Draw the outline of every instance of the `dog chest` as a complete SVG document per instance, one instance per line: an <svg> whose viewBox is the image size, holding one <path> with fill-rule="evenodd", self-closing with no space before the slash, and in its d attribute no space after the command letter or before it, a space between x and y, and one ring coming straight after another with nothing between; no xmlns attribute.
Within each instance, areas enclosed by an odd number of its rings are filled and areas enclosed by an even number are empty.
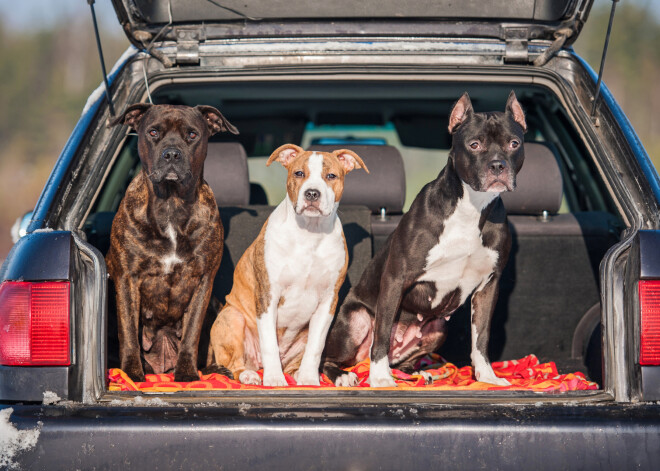
<svg viewBox="0 0 660 471"><path fill-rule="evenodd" d="M271 291L279 296L277 314L278 326L287 327L306 324L321 302L333 296L339 275L345 263L345 248L340 221L336 218L336 223L332 230L326 233L311 233L307 231L301 231L296 227L290 227L286 224L279 224L274 213L269 220L265 238L265 259Z"/></svg>
<svg viewBox="0 0 660 471"><path fill-rule="evenodd" d="M182 262L181 258L177 255L177 236L175 231L172 225L169 223L166 232L168 238L172 246L168 253L164 254L163 258L161 260L162 267L165 274L170 273L174 267Z"/></svg>
<svg viewBox="0 0 660 471"><path fill-rule="evenodd" d="M277 321L279 327L301 328L308 323L311 317L323 301L334 296L334 292L339 275L344 263L344 253L343 246L336 246L330 254L320 247L316 252L302 254L283 263L279 275L276 279L275 284L280 293Z"/></svg>
<svg viewBox="0 0 660 471"><path fill-rule="evenodd" d="M455 210L446 220L444 224L444 229L435 245L430 248L427 255L423 274L419 277L418 281L434 282L436 290L435 297L431 301L432 308L437 307L445 295L459 288L461 297L460 301L461 305L473 291L490 278L498 259L497 251L484 246L479 228L479 222L484 205L480 201L476 207L466 191L464 197L458 200Z"/></svg>

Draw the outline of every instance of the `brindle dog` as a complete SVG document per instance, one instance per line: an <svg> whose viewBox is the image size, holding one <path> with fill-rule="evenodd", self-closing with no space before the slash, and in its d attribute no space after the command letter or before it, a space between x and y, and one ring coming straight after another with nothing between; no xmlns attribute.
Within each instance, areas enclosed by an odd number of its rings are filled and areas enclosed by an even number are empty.
<svg viewBox="0 0 660 471"><path fill-rule="evenodd" d="M144 374L174 372L175 381L199 380L197 367L198 347L202 326L211 295L213 281L220 264L223 248L223 229L215 197L202 176L209 136L224 130L238 135L237 129L215 108L208 106L186 106L134 104L109 125L126 124L138 131L138 154L143 168L130 184L113 221L110 248L106 258L109 274L115 283L121 368L135 381L144 381Z"/></svg>

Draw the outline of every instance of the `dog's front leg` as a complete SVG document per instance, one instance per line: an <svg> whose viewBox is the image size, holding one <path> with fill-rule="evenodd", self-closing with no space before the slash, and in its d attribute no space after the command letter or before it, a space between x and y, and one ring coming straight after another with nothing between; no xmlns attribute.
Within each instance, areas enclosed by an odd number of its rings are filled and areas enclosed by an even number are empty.
<svg viewBox="0 0 660 471"><path fill-rule="evenodd" d="M141 357L141 349L138 335L139 329L140 307L140 294L138 282L134 279L127 275L123 275L115 279L115 284L117 307L118 335L119 336L121 369L134 381L143 382L145 378Z"/></svg>
<svg viewBox="0 0 660 471"><path fill-rule="evenodd" d="M323 299L310 319L308 339L300 366L298 370L294 375L294 378L299 385L320 385L320 380L319 367L328 331L332 322L333 316L337 302L334 291L333 291Z"/></svg>
<svg viewBox="0 0 660 471"><path fill-rule="evenodd" d="M498 295L499 278L494 276L482 288L477 290L472 296L471 303L471 359L477 381L504 386L509 386L510 384L506 379L497 377L494 372L488 358L488 347L490 332L491 321Z"/></svg>
<svg viewBox="0 0 660 471"><path fill-rule="evenodd" d="M174 371L174 380L178 382L187 382L200 380L197 367L199 340L206 312L212 293L212 276L206 275L201 280L199 284L193 293L188 307L184 313L182 335L181 342Z"/></svg>
<svg viewBox="0 0 660 471"><path fill-rule="evenodd" d="M374 328L374 341L371 349L369 382L371 387L396 387L396 383L392 377L389 362L390 337L393 324L400 304L404 286L403 280L391 266L391 260L389 258L382 275L376 309Z"/></svg>
<svg viewBox="0 0 660 471"><path fill-rule="evenodd" d="M272 291L270 300L266 311L257 316L256 320L263 368L263 386L288 386L283 373L277 336L277 308L280 297L279 293Z"/></svg>

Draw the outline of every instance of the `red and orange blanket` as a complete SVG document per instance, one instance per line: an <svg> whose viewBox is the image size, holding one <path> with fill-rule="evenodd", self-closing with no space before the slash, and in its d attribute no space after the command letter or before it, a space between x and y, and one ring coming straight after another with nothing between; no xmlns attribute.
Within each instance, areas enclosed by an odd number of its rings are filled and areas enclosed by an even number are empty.
<svg viewBox="0 0 660 471"><path fill-rule="evenodd" d="M556 391L560 392L582 390L598 390L598 384L588 381L582 373L559 374L554 362L540 363L536 356L532 354L518 360L495 362L492 365L497 376L506 378L512 386L498 386L474 381L471 366L459 368L450 363L446 363L438 356L427 357L422 361L421 368L431 374L434 380L432 384L426 386L422 377L418 375L409 375L397 370L391 370L398 387L378 389L415 390L515 390ZM109 369L108 374L109 391L128 391L165 392L232 389L237 390L286 389L291 390L324 389L346 389L369 388L367 381L370 361L366 360L347 370L356 373L360 381L359 386L352 388L337 388L324 375L320 386L298 386L291 376L286 376L289 386L276 388L262 386L246 385L218 374L202 375L199 381L183 383L173 381L173 374L147 374L145 382L134 382L120 369Z"/></svg>

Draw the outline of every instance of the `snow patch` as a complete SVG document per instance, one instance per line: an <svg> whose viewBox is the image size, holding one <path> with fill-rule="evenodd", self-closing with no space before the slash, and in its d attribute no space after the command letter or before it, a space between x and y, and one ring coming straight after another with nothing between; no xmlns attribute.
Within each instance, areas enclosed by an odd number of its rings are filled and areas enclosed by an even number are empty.
<svg viewBox="0 0 660 471"><path fill-rule="evenodd" d="M161 399L156 397L148 399L142 396L136 396L133 400L133 405L144 406L169 406L169 404Z"/></svg>
<svg viewBox="0 0 660 471"><path fill-rule="evenodd" d="M27 451L35 447L41 430L42 422L38 422L38 427L34 429L24 430L18 430L14 424L9 420L14 408L0 409L0 469L20 469L20 465L13 460L20 452Z"/></svg>
<svg viewBox="0 0 660 471"><path fill-rule="evenodd" d="M146 398L143 396L138 396L128 399L114 399L108 403L109 406L118 407L134 406L153 407L164 407L162 406L170 407L175 406L175 404L169 403L157 397L150 398Z"/></svg>
<svg viewBox="0 0 660 471"><path fill-rule="evenodd" d="M247 411L252 407L252 405L247 403L239 403L238 412L242 415L246 415Z"/></svg>
<svg viewBox="0 0 660 471"><path fill-rule="evenodd" d="M43 403L44 405L48 405L56 403L60 401L61 401L61 399L55 392L49 391L44 391L43 396Z"/></svg>

